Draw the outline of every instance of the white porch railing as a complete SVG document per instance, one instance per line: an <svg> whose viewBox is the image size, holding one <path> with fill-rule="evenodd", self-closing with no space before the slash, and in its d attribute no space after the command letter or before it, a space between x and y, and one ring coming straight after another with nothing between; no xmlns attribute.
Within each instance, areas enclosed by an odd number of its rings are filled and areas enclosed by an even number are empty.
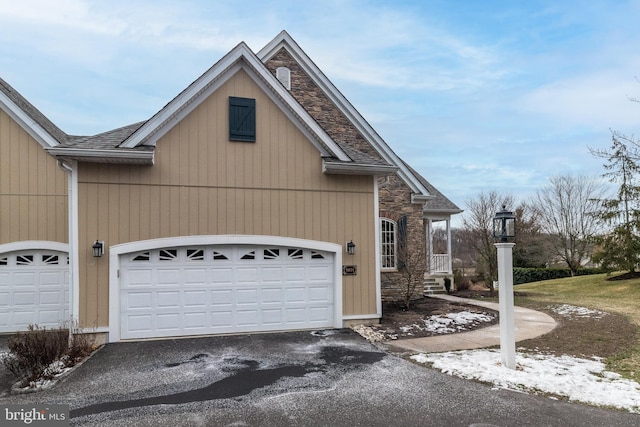
<svg viewBox="0 0 640 427"><path fill-rule="evenodd" d="M429 274L440 273L450 273L450 261L449 263L450 256L447 254L432 254L430 257Z"/></svg>

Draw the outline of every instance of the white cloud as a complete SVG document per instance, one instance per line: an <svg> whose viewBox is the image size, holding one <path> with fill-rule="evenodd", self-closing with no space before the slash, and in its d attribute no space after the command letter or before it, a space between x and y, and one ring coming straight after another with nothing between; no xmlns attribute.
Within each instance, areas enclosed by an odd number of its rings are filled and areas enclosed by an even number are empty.
<svg viewBox="0 0 640 427"><path fill-rule="evenodd" d="M595 129L610 128L628 128L639 125L640 105L631 103L627 97L639 96L640 92L640 85L634 78L633 70L629 69L625 71L606 71L584 76L579 76L551 82L523 96L519 101L521 110L529 114L546 116L556 122L556 126L571 126ZM636 69L640 72L640 61Z"/></svg>

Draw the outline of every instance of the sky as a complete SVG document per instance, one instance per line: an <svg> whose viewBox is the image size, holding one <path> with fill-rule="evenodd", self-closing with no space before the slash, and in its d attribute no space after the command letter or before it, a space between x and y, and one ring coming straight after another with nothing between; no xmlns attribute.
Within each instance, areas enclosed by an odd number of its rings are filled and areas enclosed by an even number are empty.
<svg viewBox="0 0 640 427"><path fill-rule="evenodd" d="M496 191L524 202L556 175L598 177L604 172L602 159L592 157L588 148L602 149L610 146L612 129L633 137L640 132L640 104L630 100L640 97L640 1L558 0L517 2L506 0L407 0L393 1L371 0L282 1L145 0L0 0L0 75L67 134L90 135L148 119L242 40L256 53L284 28L395 152L462 209L481 192Z"/></svg>

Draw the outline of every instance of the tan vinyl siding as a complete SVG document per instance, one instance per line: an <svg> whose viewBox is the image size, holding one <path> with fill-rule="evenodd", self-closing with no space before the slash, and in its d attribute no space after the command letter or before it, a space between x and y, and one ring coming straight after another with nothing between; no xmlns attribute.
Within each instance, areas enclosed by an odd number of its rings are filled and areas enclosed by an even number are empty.
<svg viewBox="0 0 640 427"><path fill-rule="evenodd" d="M106 326L108 322L108 257L97 259L91 258L90 245L96 239L105 240L107 246L133 241L175 236L232 234L284 236L332 242L342 245L351 238L357 245L356 256L344 255L344 263L358 265L358 276L345 277L343 284L343 314L376 314L374 236L374 182L372 177L323 175L320 153L289 120L244 71L240 71L157 142L154 166L81 164L79 178L81 323L88 325ZM257 99L256 143L228 142L227 102L230 95Z"/></svg>
<svg viewBox="0 0 640 427"><path fill-rule="evenodd" d="M0 110L0 244L28 240L46 240L66 243L68 239L67 198L67 175L57 167L56 159L47 154L40 144L31 137L24 129L2 110Z"/></svg>

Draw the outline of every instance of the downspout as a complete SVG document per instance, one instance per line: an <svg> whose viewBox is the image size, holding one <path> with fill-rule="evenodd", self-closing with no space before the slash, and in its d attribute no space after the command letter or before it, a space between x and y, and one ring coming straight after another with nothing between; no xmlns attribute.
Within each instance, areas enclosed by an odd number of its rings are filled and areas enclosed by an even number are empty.
<svg viewBox="0 0 640 427"><path fill-rule="evenodd" d="M57 164L60 169L68 175L68 223L69 257L69 308L70 312L69 327L69 337L70 343L73 335L73 330L78 328L79 303L78 298L78 281L79 275L78 254L78 242L77 238L78 234L77 209L78 205L77 190L77 162L73 161L69 162L62 159L58 159Z"/></svg>
<svg viewBox="0 0 640 427"><path fill-rule="evenodd" d="M376 297L376 315L382 318L382 301L381 268L380 237L380 224L379 201L379 194L378 177L373 175L374 203L374 237L375 275Z"/></svg>

